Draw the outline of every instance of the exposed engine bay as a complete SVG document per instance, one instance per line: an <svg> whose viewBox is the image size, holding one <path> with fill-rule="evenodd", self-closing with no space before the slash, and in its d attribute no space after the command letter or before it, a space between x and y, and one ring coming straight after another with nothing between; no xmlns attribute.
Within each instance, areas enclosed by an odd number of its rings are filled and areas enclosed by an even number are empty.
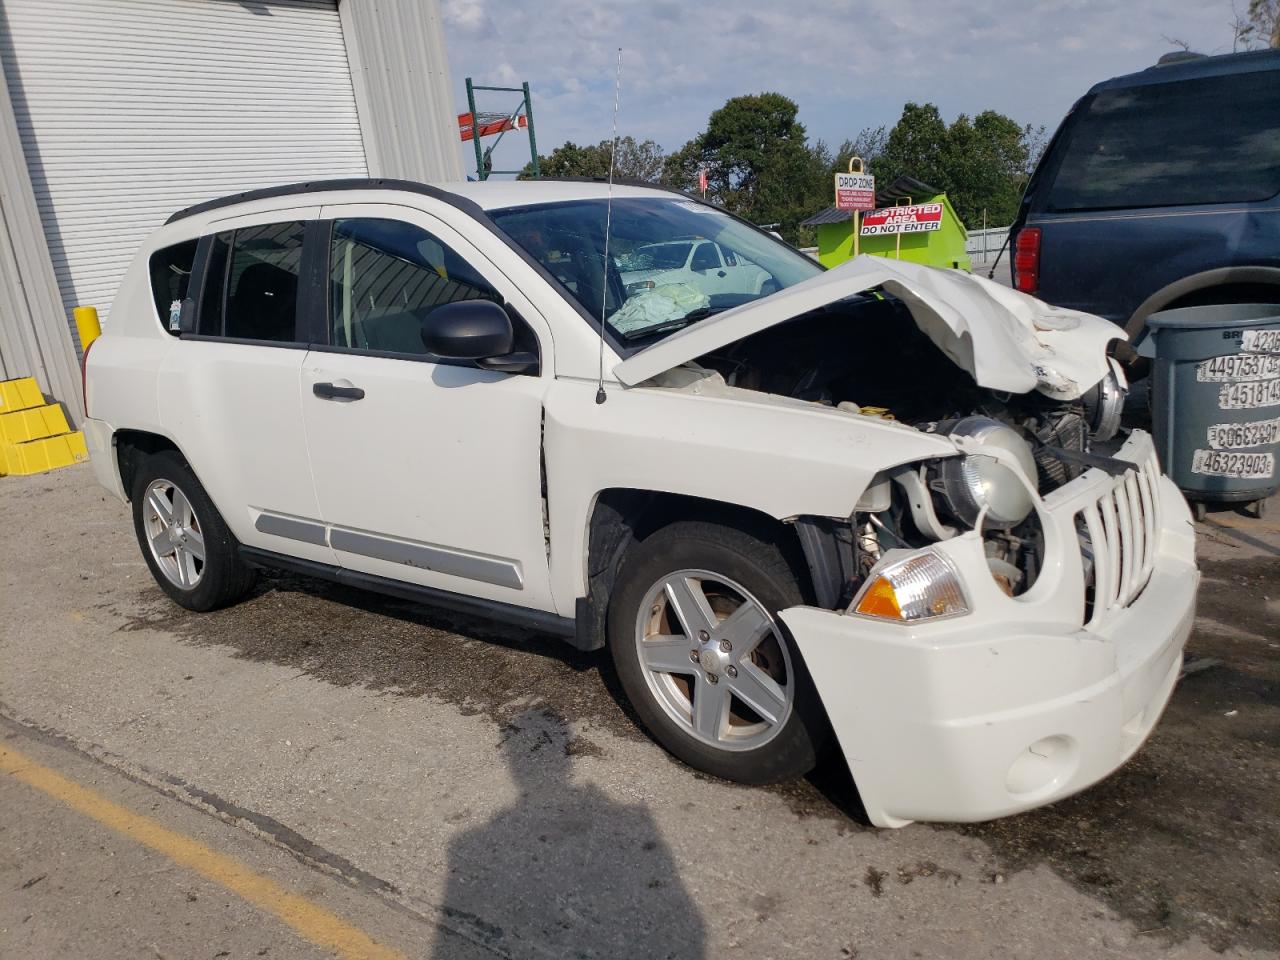
<svg viewBox="0 0 1280 960"><path fill-rule="evenodd" d="M1104 379L1073 399L1052 398L1041 392L1007 393L982 387L922 331L903 301L877 291L843 299L767 328L698 358L697 365L718 372L729 386L836 407L849 412L895 420L925 432L945 435L1008 454L1003 462L986 456L965 455L904 466L881 474L862 497L850 524L829 523L820 535L836 540L843 587L833 605L847 604L868 573L886 551L896 548L916 549L980 526L992 576L1006 593L1017 596L1034 584L1043 559L1043 536L1028 486L1008 464L1010 456L1044 496L1087 470L1094 441L1108 440L1117 433L1126 387L1116 364Z"/></svg>

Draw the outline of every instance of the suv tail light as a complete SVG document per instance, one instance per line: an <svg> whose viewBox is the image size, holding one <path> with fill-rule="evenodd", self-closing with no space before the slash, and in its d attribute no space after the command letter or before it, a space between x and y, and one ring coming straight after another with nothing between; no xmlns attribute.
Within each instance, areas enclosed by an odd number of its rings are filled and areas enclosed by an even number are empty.
<svg viewBox="0 0 1280 960"><path fill-rule="evenodd" d="M87 347L83 348L80 365L82 376L82 397L86 419L89 417L87 389L87 363L91 349L97 341L92 339Z"/></svg>
<svg viewBox="0 0 1280 960"><path fill-rule="evenodd" d="M1041 247L1041 228L1025 227L1017 233L1015 245L1014 266L1014 287L1023 293L1034 294L1038 291Z"/></svg>

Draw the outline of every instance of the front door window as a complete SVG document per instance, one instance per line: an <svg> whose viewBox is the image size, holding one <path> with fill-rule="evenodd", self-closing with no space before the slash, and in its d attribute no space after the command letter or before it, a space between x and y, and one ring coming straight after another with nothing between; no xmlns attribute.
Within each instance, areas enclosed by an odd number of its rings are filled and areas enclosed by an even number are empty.
<svg viewBox="0 0 1280 960"><path fill-rule="evenodd" d="M420 333L422 319L438 306L459 300L486 299L501 303L502 297L463 258L424 228L390 219L359 218L337 220L333 226L329 263L330 317L330 345L366 351L426 355Z"/></svg>

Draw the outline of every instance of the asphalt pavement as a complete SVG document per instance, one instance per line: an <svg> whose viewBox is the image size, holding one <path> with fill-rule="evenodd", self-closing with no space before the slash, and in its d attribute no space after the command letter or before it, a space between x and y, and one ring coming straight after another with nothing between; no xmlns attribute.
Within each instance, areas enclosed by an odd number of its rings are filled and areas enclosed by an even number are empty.
<svg viewBox="0 0 1280 960"><path fill-rule="evenodd" d="M1199 525L1204 587L1191 650L1212 659L1181 683L1150 743L1112 779L1054 807L982 826L917 825L885 832L861 824L848 772L833 761L807 780L777 788L744 788L705 777L674 761L638 731L617 699L603 656L580 654L552 639L295 577L265 577L249 601L215 614L193 615L171 604L149 578L123 505L105 498L84 466L0 483L0 956L29 959L142 957L597 957L892 958L1276 957L1280 940L1280 503L1261 521L1223 510Z"/></svg>

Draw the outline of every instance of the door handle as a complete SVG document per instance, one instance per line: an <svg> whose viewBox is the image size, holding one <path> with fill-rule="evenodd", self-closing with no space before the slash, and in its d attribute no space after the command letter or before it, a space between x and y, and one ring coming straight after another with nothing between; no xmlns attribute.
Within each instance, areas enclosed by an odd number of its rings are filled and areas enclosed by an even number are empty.
<svg viewBox="0 0 1280 960"><path fill-rule="evenodd" d="M350 386L339 386L329 382L320 382L313 384L313 394L323 399L345 401L356 401L364 398L366 392L361 388Z"/></svg>
<svg viewBox="0 0 1280 960"><path fill-rule="evenodd" d="M717 272L718 276L722 278L726 276L726 272L722 269Z"/></svg>

